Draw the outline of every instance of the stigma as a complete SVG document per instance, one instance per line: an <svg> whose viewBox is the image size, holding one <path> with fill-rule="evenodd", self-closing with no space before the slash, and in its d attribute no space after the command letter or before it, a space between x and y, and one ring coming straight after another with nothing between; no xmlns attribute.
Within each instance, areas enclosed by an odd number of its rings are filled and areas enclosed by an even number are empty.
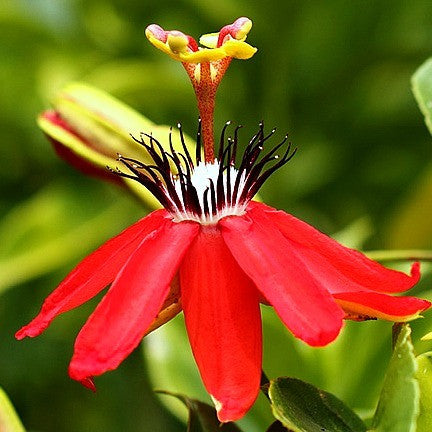
<svg viewBox="0 0 432 432"><path fill-rule="evenodd" d="M178 125L180 140L182 144L182 152L176 151L173 146L171 132L169 136L169 151L150 134L143 133L138 137L131 137L143 147L154 163L148 164L120 155L117 159L128 171L108 167L112 173L137 181L147 188L171 215L174 222L193 221L203 225L216 225L223 217L243 215L249 202L272 173L287 163L296 154L296 149L292 150L287 135L278 145L270 146L265 142L274 135L275 129L265 135L263 123L245 146L239 145L239 130L241 126L236 127L232 136L226 137L230 122L226 123L221 132L218 156L212 161L202 161L201 121L199 121L197 135L195 156L191 155L186 145L181 125Z"/></svg>

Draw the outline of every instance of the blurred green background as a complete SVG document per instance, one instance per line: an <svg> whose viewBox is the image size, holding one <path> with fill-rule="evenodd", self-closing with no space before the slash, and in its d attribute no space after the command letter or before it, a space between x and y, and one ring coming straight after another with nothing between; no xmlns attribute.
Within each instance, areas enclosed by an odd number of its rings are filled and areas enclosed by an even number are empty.
<svg viewBox="0 0 432 432"><path fill-rule="evenodd" d="M181 66L154 49L144 37L144 28L153 21L168 29L180 29L196 37L219 28L245 14L255 23L247 41L260 50L250 61L233 61L219 91L216 118L217 129L227 120L245 125L240 134L245 140L254 133L261 119L270 128L277 126L281 138L287 130L299 151L293 161L269 180L261 194L268 204L287 210L351 245L367 250L389 248L432 248L432 190L431 139L410 90L410 75L432 52L432 3L428 0L301 1L297 0L256 2L219 0L215 2L191 0L153 2L141 0L2 0L0 7L0 215L0 384L8 393L28 430L54 432L185 431L179 406L166 408L167 396L159 401L151 389L183 390L198 397L202 392L179 319L150 336L143 353L139 349L116 370L97 379L98 392L93 394L68 378L67 369L75 336L98 299L58 319L41 338L16 342L14 332L36 314L44 298L82 256L144 214L145 209L113 186L85 177L58 159L34 122L38 113L49 106L49 99L70 80L81 80L108 91L159 124L176 124L179 120L190 135L195 133L197 114L192 90ZM314 350L293 340L269 309L265 309L265 368L268 376L290 375L305 379L334 393L366 417L376 402L390 352L390 323L349 324L340 340L329 348ZM268 405L261 399L243 424L247 432L262 431L271 420ZM417 339L432 328L432 314L426 314L426 318L414 324L414 338L420 352L431 347ZM431 269L425 264L423 280L414 292L430 299Z"/></svg>

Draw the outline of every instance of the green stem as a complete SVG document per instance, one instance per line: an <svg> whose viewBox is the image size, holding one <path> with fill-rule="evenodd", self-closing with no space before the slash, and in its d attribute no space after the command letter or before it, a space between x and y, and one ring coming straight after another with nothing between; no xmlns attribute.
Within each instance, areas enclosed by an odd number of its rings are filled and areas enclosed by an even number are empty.
<svg viewBox="0 0 432 432"><path fill-rule="evenodd" d="M365 255L374 260L382 262L389 261L432 261L432 250L421 250L413 249L411 250L382 250L368 251L364 252Z"/></svg>

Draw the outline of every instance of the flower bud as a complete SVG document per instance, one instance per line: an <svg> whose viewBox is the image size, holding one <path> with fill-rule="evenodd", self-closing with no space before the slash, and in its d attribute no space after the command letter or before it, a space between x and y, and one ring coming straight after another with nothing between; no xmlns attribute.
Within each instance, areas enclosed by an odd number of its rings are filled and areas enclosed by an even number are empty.
<svg viewBox="0 0 432 432"><path fill-rule="evenodd" d="M41 113L38 119L39 126L50 140L58 155L73 166L86 174L122 184L141 199L148 206L152 208L160 207L158 203L153 196L142 188L136 186L134 182L126 178L121 178L112 174L106 167L114 169L119 165L117 159L119 154L132 158L137 158L143 161L150 161L147 151L139 144L132 139L130 135L139 138L142 131L165 143L170 132L169 126L158 126L125 104L103 91L82 83L70 83L52 101L53 109ZM177 135L173 133L173 144L175 149L181 149L181 143ZM192 147L188 138L186 138L187 145Z"/></svg>

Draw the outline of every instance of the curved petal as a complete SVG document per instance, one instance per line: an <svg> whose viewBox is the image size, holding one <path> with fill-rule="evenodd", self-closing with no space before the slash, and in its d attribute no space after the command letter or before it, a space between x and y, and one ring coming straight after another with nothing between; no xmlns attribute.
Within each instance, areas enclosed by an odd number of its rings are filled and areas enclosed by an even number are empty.
<svg viewBox="0 0 432 432"><path fill-rule="evenodd" d="M215 403L219 419L223 422L237 420L246 413L257 397L260 383L262 346L261 322L258 293L252 282L238 266L224 242L218 228L203 228L191 246L180 267L180 274L182 301L186 325L192 349L204 383Z"/></svg>
<svg viewBox="0 0 432 432"><path fill-rule="evenodd" d="M271 221L259 207L243 216L228 217L220 221L223 237L228 247L242 269L253 281L257 287L275 309L282 320L295 336L314 346L323 346L335 339L342 327L343 311L334 301L332 297L308 271L308 270L298 258L291 244L284 238Z"/></svg>
<svg viewBox="0 0 432 432"><path fill-rule="evenodd" d="M130 256L144 238L161 224L167 214L166 210L158 210L132 225L115 237L109 240L79 263L50 295L46 299L43 304L40 313L28 324L19 330L16 334L16 339L21 339L27 336L34 337L42 333L56 316L79 306L96 295L113 281Z"/></svg>
<svg viewBox="0 0 432 432"><path fill-rule="evenodd" d="M333 295L336 301L347 313L347 319L361 320L366 319L377 318L397 322L403 322L412 320L419 317L420 313L429 308L432 304L428 301L412 297L395 297L380 293L370 292L346 292Z"/></svg>
<svg viewBox="0 0 432 432"><path fill-rule="evenodd" d="M277 210L259 203L253 203L252 212L255 207L264 210L266 214L278 228L283 235L291 242L298 253L299 257L310 270L312 274L316 275L330 292L334 293L350 291L363 291L368 290L392 293L405 291L409 289L419 281L420 277L419 263L413 263L410 276L395 270L389 269L370 259L358 251L345 247L306 223L285 212Z"/></svg>
<svg viewBox="0 0 432 432"><path fill-rule="evenodd" d="M186 251L199 229L198 224L186 222L174 223L166 218L157 230L147 236L129 259L118 275L107 293L81 330L76 339L74 353L69 369L71 378L81 381L92 376L101 374L105 371L115 369L122 360L137 346L158 313L169 292L170 284Z"/></svg>

